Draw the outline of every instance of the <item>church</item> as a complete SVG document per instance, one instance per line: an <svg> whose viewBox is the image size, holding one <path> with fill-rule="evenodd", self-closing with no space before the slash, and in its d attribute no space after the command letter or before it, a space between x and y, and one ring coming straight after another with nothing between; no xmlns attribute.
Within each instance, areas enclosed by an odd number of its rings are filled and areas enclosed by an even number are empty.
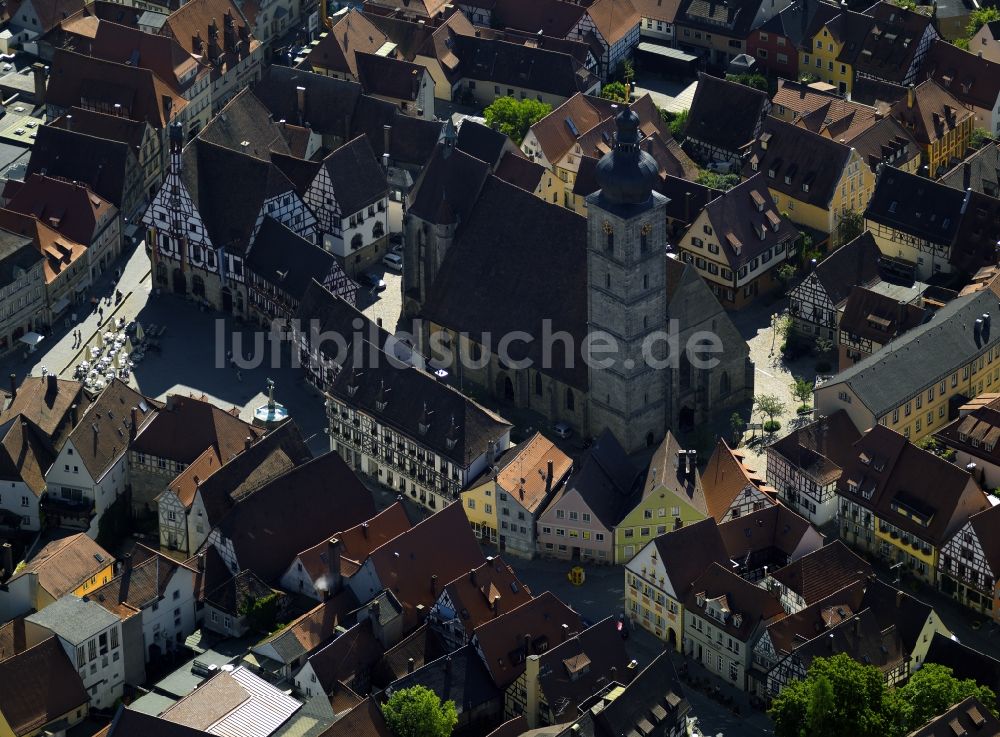
<svg viewBox="0 0 1000 737"><path fill-rule="evenodd" d="M661 175L653 158L640 147L639 119L633 112L624 109L616 118L615 146L597 165L598 190L587 197L587 217L549 203L490 174L460 224L421 303L418 340L423 353L446 363L458 386L467 393L481 391L494 399L538 412L550 423L564 422L586 438L610 429L629 453L658 444L668 430L678 433L726 416L752 401L754 372L748 346L712 292L693 268L671 255L667 235L666 198L656 190ZM721 350L707 368L684 348L705 332L713 334ZM617 349L585 362L587 340L599 333ZM501 338L516 333L527 337L500 348ZM425 200L434 193L416 192Z"/></svg>

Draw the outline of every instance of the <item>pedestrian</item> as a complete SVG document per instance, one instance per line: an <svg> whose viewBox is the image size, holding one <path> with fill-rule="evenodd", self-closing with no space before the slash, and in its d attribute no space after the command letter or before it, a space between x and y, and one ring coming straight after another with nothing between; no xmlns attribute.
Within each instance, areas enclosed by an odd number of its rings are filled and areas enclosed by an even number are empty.
<svg viewBox="0 0 1000 737"><path fill-rule="evenodd" d="M103 322L103 318L104 314L103 306L99 306L98 309L99 318L100 322Z"/></svg>

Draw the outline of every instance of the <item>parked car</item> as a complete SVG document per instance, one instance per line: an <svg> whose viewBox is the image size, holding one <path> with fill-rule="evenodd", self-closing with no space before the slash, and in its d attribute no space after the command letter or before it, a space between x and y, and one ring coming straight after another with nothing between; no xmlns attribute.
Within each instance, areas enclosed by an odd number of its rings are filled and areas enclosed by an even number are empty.
<svg viewBox="0 0 1000 737"><path fill-rule="evenodd" d="M558 422L553 427L554 432L559 438L566 439L570 438L572 436L573 432L572 428L565 422Z"/></svg>
<svg viewBox="0 0 1000 737"><path fill-rule="evenodd" d="M382 262L386 267L395 271L402 271L403 265L402 257L398 254L394 253L388 253L383 257Z"/></svg>
<svg viewBox="0 0 1000 737"><path fill-rule="evenodd" d="M707 165L707 170L720 174L727 174L732 172L733 166L732 161L713 161Z"/></svg>
<svg viewBox="0 0 1000 737"><path fill-rule="evenodd" d="M366 272L360 275L359 282L362 286L367 288L374 292L381 292L386 288L386 284L384 280L376 274Z"/></svg>

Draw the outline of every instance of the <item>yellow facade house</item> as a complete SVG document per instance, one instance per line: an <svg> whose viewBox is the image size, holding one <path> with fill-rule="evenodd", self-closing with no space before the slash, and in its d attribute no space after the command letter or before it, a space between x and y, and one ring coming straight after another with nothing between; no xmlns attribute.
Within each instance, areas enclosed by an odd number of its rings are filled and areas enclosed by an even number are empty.
<svg viewBox="0 0 1000 737"><path fill-rule="evenodd" d="M820 245L822 239L827 240L834 248L842 244L837 230L841 219L850 212L860 213L864 211L874 185L874 173L855 148L802 127L769 117L765 123L763 132L754 143L744 164L743 175L746 179L761 172L766 178L769 191L780 213L799 226L813 232L815 245Z"/></svg>
<svg viewBox="0 0 1000 737"><path fill-rule="evenodd" d="M854 77L854 63L861 51L864 40L875 21L873 17L861 13L845 10L820 28L800 53L799 73L811 75L834 86L840 94L849 96L852 90Z"/></svg>
<svg viewBox="0 0 1000 737"><path fill-rule="evenodd" d="M477 538L484 543L497 544L497 538L496 483L496 479L492 469L488 469L471 484L468 489L461 493L461 503L471 526Z"/></svg>
<svg viewBox="0 0 1000 737"><path fill-rule="evenodd" d="M896 102L890 112L910 133L921 147L923 163L932 177L938 177L963 158L968 147L975 124L975 114L935 81L929 78L918 85L909 85L906 97Z"/></svg>
<svg viewBox="0 0 1000 737"><path fill-rule="evenodd" d="M934 313L929 320L846 370L818 383L814 391L814 404L820 415L829 415L843 408L861 433L881 424L915 443L952 420L963 401L994 390L1000 382L1000 328L992 326L991 312L997 313L1000 282L995 278L992 282L953 300Z"/></svg>
<svg viewBox="0 0 1000 737"><path fill-rule="evenodd" d="M29 560L20 564L7 584L9 601L16 602L15 607L39 611L61 597L72 594L82 597L111 580L115 561L114 557L83 532L50 542L46 545Z"/></svg>

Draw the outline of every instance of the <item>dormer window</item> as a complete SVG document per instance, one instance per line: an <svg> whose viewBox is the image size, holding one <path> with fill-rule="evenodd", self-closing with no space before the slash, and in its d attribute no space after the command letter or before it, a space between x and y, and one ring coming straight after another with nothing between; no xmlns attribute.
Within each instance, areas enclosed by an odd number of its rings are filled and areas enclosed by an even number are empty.
<svg viewBox="0 0 1000 737"><path fill-rule="evenodd" d="M802 186L802 191L808 193L809 191L809 184L807 183L803 183Z"/></svg>
<svg viewBox="0 0 1000 737"><path fill-rule="evenodd" d="M705 592L699 592L696 596L696 604L700 607L704 607L705 603Z"/></svg>

